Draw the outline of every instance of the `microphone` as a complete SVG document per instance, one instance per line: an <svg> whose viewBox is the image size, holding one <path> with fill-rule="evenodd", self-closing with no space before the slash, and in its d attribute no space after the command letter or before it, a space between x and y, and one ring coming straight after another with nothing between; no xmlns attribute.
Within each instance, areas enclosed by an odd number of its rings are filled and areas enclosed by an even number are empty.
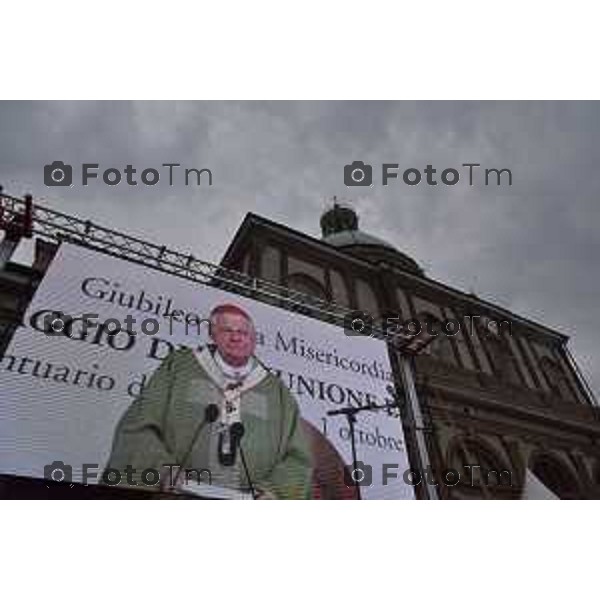
<svg viewBox="0 0 600 600"><path fill-rule="evenodd" d="M249 471L242 446L241 441L245 433L245 429L244 424L238 421L231 424L228 431L220 433L218 450L220 463L226 466L233 466L235 463L237 447L239 447L241 461L251 494L253 499L257 497ZM228 452L223 451L224 444L228 446Z"/></svg>
<svg viewBox="0 0 600 600"><path fill-rule="evenodd" d="M215 422L218 418L219 414L219 409L217 405L213 403L207 405L205 412L205 420L207 423L211 423Z"/></svg>
<svg viewBox="0 0 600 600"><path fill-rule="evenodd" d="M245 432L244 425L240 422L233 422L226 431L222 431L219 435L218 446L218 454L220 463L224 466L233 466L235 462L237 447Z"/></svg>
<svg viewBox="0 0 600 600"><path fill-rule="evenodd" d="M236 422L231 425L231 431L232 441L235 440L234 444L240 442L245 432L245 428L242 422Z"/></svg>

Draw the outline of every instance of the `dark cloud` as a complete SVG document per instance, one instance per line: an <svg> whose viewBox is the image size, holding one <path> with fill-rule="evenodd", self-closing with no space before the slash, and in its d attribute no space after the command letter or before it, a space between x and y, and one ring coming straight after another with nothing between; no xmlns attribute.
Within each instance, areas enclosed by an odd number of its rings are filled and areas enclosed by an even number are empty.
<svg viewBox="0 0 600 600"><path fill-rule="evenodd" d="M318 236L318 218L327 198L335 194L350 200L360 211L362 228L386 239L421 261L430 276L498 303L573 336L571 346L597 391L600 387L600 321L595 314L600 288L596 264L600 249L598 230L600 219L600 104L588 102L246 102L53 102L5 102L0 105L0 180L11 193L31 192L49 205L217 262L245 213L250 210ZM50 189L43 186L42 165L57 159L75 163L96 162L103 166L155 167L164 162L178 162L187 167L209 167L215 176L213 188L159 185L154 187L120 185L112 189L100 184ZM387 187L346 189L342 180L343 164L357 159L379 165L383 162L399 163L402 168L432 166L440 170L467 162L480 162L483 167L510 168L514 177L512 187L420 185L412 188L396 181Z"/></svg>

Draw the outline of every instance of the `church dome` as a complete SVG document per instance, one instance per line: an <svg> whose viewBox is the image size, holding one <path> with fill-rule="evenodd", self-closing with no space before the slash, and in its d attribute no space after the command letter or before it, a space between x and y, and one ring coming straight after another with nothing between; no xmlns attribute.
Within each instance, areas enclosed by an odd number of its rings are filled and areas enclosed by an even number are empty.
<svg viewBox="0 0 600 600"><path fill-rule="evenodd" d="M360 230L358 222L358 216L352 208L338 203L334 200L334 205L323 214L320 221L323 241L348 253L375 263L385 262L403 270L416 274L422 275L423 271L415 260L398 250L391 244L375 236Z"/></svg>

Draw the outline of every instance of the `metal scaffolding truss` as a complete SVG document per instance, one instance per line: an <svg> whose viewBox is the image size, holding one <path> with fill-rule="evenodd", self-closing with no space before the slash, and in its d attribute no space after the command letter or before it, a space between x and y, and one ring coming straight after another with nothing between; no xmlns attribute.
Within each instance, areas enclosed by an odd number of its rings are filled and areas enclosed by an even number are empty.
<svg viewBox="0 0 600 600"><path fill-rule="evenodd" d="M46 207L34 204L31 197L19 198L5 194L0 187L0 227L15 237L15 230L23 237L39 236L57 242L68 241L194 281L273 303L298 312L303 312L327 321L342 324L351 309L266 281L204 261L193 256L146 241ZM383 333L375 327L375 333ZM24 218L28 213L29 219Z"/></svg>

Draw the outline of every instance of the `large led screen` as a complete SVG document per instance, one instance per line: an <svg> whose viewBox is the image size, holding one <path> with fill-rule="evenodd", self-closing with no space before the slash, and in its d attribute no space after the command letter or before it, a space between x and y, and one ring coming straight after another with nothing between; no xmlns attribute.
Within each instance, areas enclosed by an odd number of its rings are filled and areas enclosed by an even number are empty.
<svg viewBox="0 0 600 600"><path fill-rule="evenodd" d="M345 415L328 415L328 411L356 406L392 404L392 374L385 342L366 337L346 336L344 328L73 244L62 243L0 363L0 473L105 486L119 486L222 498L355 498L353 477L360 480L362 498L414 498L413 488L402 478L409 466L400 418L396 408L358 412L354 435L359 468L353 471L349 424Z"/></svg>

